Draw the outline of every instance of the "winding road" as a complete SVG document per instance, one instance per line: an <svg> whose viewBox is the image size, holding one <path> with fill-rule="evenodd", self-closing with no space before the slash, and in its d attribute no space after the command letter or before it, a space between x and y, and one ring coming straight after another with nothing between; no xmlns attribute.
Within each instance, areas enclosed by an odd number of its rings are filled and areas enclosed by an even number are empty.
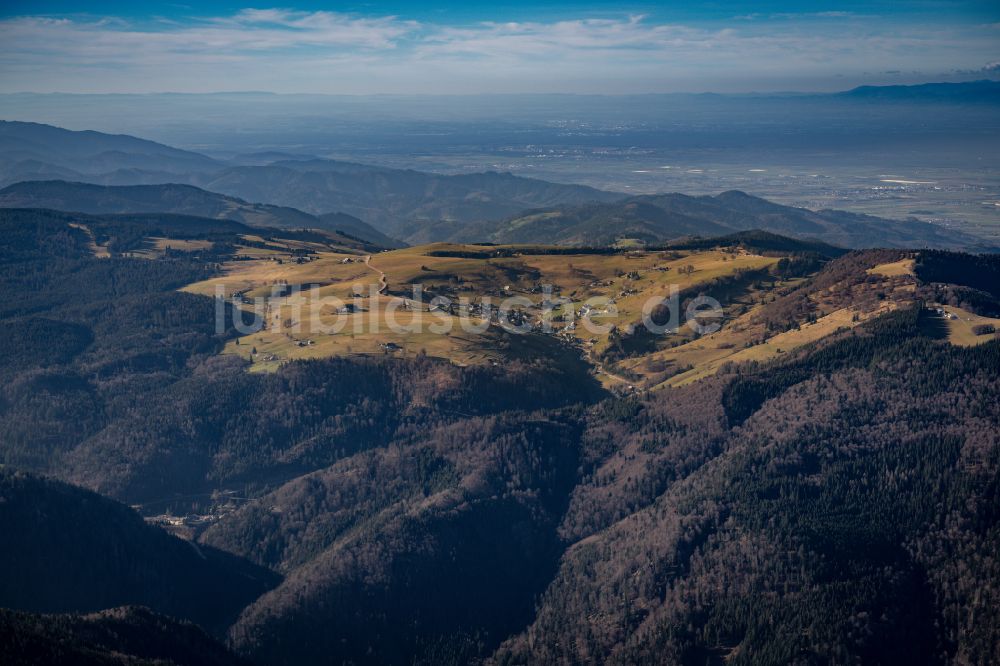
<svg viewBox="0 0 1000 666"><path fill-rule="evenodd" d="M379 286L378 293L383 294L387 288L387 281L385 272L378 269L370 264L371 255L367 255L364 260L364 264L370 269L379 274Z"/></svg>

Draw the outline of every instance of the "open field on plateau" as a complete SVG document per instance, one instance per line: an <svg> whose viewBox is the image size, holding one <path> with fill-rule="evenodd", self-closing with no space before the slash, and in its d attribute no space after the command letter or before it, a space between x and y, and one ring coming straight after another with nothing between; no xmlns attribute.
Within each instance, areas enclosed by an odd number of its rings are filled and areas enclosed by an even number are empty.
<svg viewBox="0 0 1000 666"><path fill-rule="evenodd" d="M223 352L249 360L252 372L272 372L291 360L358 355L433 356L461 365L492 364L542 357L589 363L602 385L628 391L681 386L716 373L733 364L769 361L915 301L918 284L914 254L898 253L827 274L809 253L767 251L737 243L715 247L576 249L561 247L439 243L369 254L307 241L244 236L215 277L184 287L189 292L232 299L243 314L244 333L226 344ZM953 344L970 345L992 338L981 326L1000 322L953 307L939 314ZM709 296L721 304L721 317L697 320L716 327L696 332L686 319L686 308L697 296ZM163 238L150 239L152 250L197 250L198 246ZM643 318L669 325L667 332L649 333Z"/></svg>
<svg viewBox="0 0 1000 666"><path fill-rule="evenodd" d="M297 259L279 249L238 248L238 259L224 264L222 276L187 286L186 291L213 296L220 290L226 296L240 299L249 324L255 307L264 329L231 342L225 351L251 359L256 370L272 370L287 360L349 354L396 353L403 355L420 353L447 358L459 364L497 362L507 354L543 351L555 344L600 356L616 331L641 321L644 305L653 298L668 298L673 288L683 292L713 280L748 271L766 270L779 260L739 250L579 252L532 247L435 244L363 256L322 250ZM511 315L501 320L489 310L509 303ZM502 323L533 333L527 336L507 334ZM497 339L535 338L498 345ZM538 343L544 328L550 342Z"/></svg>
<svg viewBox="0 0 1000 666"><path fill-rule="evenodd" d="M979 315L954 306L940 306L935 304L931 306L936 311L939 307L948 329L948 340L953 344L961 346L971 346L983 343L998 337L997 331L1000 331L1000 318L993 318ZM987 332L991 326L994 332Z"/></svg>

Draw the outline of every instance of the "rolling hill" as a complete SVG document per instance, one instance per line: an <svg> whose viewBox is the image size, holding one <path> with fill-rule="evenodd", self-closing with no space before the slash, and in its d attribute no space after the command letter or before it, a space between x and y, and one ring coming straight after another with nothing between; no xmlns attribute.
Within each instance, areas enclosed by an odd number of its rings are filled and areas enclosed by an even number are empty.
<svg viewBox="0 0 1000 666"><path fill-rule="evenodd" d="M140 664L163 666L247 666L247 662L234 654L195 625L157 614L141 607L121 607L88 614L37 614L0 609L0 638L5 664L12 666L49 666L53 664L73 664L77 666L136 666Z"/></svg>
<svg viewBox="0 0 1000 666"><path fill-rule="evenodd" d="M634 239L653 244L688 236L709 237L756 229L801 238L810 238L847 248L884 247L935 247L985 250L983 240L936 225L913 220L899 221L833 210L814 211L777 204L739 191L728 191L715 196L691 196L680 194L653 195L634 197L621 202L552 208L530 211L497 224L487 223L472 227L439 229L451 241L489 240L500 243L531 243L544 242L569 245L601 245L612 244L622 239Z"/></svg>
<svg viewBox="0 0 1000 666"><path fill-rule="evenodd" d="M279 582L278 575L210 547L197 548L143 521L142 517L128 507L88 491L51 480L4 469L0 471L0 526L6 534L19 534L19 538L8 543L1 554L0 603L2 607L35 612L95 611L123 605L142 605L172 616L190 620L217 632L228 625L243 606Z"/></svg>
<svg viewBox="0 0 1000 666"><path fill-rule="evenodd" d="M441 220L465 223L485 219L501 219L534 207L616 200L623 196L583 186L560 184L494 172L451 176L315 158L291 159L280 153L260 154L246 164L234 166L199 154L132 137L91 132L75 132L36 123L8 122L0 123L0 186L31 180L63 180L105 185L157 185L177 183L193 185L247 201L262 201L278 207L292 207L316 216L338 211L354 216L396 239L409 225Z"/></svg>
<svg viewBox="0 0 1000 666"><path fill-rule="evenodd" d="M127 178L129 173L181 174L222 168L221 164L206 156L127 135L115 135L92 131L73 131L39 123L0 121L0 183L4 184L26 179L60 177L79 179L84 175L117 174L122 178Z"/></svg>
<svg viewBox="0 0 1000 666"><path fill-rule="evenodd" d="M236 167L198 179L197 183L208 189L235 196L261 199L281 205L294 206L315 214L337 210L359 217L388 234L406 240L429 222L447 221L462 224L482 220L503 219L529 208L597 201L615 201L623 196L580 185L566 185L494 172L460 175L443 175L328 160L279 161L267 166Z"/></svg>
<svg viewBox="0 0 1000 666"><path fill-rule="evenodd" d="M343 213L327 213L316 216L321 223L320 228L332 230L352 236L383 248L400 248L406 244L381 232L374 227L356 217Z"/></svg>
<svg viewBox="0 0 1000 666"><path fill-rule="evenodd" d="M735 190L712 196L690 196L675 193L629 197L584 186L554 183L497 172L445 175L303 156L293 159L281 153L263 153L247 163L235 165L139 139L91 132L73 132L31 123L4 123L0 128L0 168L0 183L17 184L0 198L0 205L51 208L97 213L130 212L167 212L230 218L261 226L335 228L381 246L437 242L476 242L605 245L627 238L654 244L687 236L709 237L756 229L852 248L877 247L934 247L992 252L983 240L949 228L912 219L894 220L834 210L810 210L779 205ZM995 89L995 85L969 85L970 94ZM89 189L82 183L137 188ZM47 181L37 190L19 181ZM77 181L71 185L55 185L54 180ZM864 97L865 89L848 93ZM936 94L933 86L920 94ZM878 94L894 94L879 87ZM921 93L906 87L905 94Z"/></svg>
<svg viewBox="0 0 1000 666"><path fill-rule="evenodd" d="M263 204L255 204L188 185L174 184L122 186L108 186L58 181L28 181L14 184L0 190L0 208L43 208L92 214L123 214L162 213L239 221L248 225L259 227L304 229L309 228L341 231L364 241L384 247L398 247L400 243L391 239L360 220L342 213L338 213L317 217L292 208Z"/></svg>
<svg viewBox="0 0 1000 666"><path fill-rule="evenodd" d="M0 613L0 633L70 661L82 649L97 662L231 663L232 658L193 627L142 611L109 610L130 603L199 623L247 660L265 664L392 663L881 663L910 662L991 663L1000 645L998 533L1000 341L987 324L1000 314L998 256L904 249L850 251L758 231L687 240L659 249L439 243L361 256L288 231L247 239L242 223L212 219L211 237L188 238L192 217L101 216L5 208L0 213L0 323L0 531L18 536L0 550L0 604L22 610ZM460 315L462 296L471 304L513 296L530 330L508 335L488 313L479 332L366 329L362 317L392 301L403 318L421 313L435 324ZM346 315L363 326L326 331L296 330L292 286L316 286L325 297L348 297L354 285L385 287ZM670 329L650 338L635 326L650 298L664 298L674 286L682 309L705 293L725 309L717 332ZM274 324L237 332L233 322L259 303ZM153 234L171 250L138 255ZM241 296L220 310L215 284ZM616 324L603 332L583 333L586 318ZM26 609L100 614L38 618ZM547 312L554 316L549 332L537 323Z"/></svg>

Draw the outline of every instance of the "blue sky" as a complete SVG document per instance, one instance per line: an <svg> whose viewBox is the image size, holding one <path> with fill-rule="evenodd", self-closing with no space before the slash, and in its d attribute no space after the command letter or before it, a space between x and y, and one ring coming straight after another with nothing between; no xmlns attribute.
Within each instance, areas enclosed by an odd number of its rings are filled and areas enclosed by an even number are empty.
<svg viewBox="0 0 1000 666"><path fill-rule="evenodd" d="M393 15L419 20L453 22L503 20L554 19L591 15L642 14L661 19L697 21L724 20L735 16L789 14L807 15L834 12L903 17L994 22L1000 19L1000 5L992 0L896 0L798 2L782 0L752 2L719 0L712 2L609 2L605 0L578 0L570 2L533 2L529 0L403 1L391 2L374 1L330 2L301 1L275 3L275 7L314 11L320 10L378 16ZM59 16L86 14L137 18L163 16L179 19L188 16L215 16L232 14L249 7L259 8L265 5L236 0L189 3L153 1L139 2L124 0L82 3L65 0L34 0L27 2L9 0L0 5L0 16L48 15Z"/></svg>
<svg viewBox="0 0 1000 666"><path fill-rule="evenodd" d="M331 93L433 93L556 92L603 93L801 90L838 90L857 85L1000 77L1000 2L928 0L853 2L769 2L651 3L478 1L454 2L212 2L187 5L180 2L42 2L0 4L0 92L202 92L244 90Z"/></svg>

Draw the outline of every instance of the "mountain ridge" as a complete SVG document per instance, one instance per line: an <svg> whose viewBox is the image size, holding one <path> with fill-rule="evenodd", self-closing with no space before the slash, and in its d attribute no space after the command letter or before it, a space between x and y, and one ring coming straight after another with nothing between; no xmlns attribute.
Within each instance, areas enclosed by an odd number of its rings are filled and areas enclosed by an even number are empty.
<svg viewBox="0 0 1000 666"><path fill-rule="evenodd" d="M810 210L781 205L738 191L699 196L670 193L633 196L576 185L554 183L496 171L447 175L305 156L296 160L283 153L265 153L257 163L235 165L126 135L107 135L97 132L74 133L49 126L26 123L8 123L0 127L0 148L21 145L21 150L0 152L0 184L70 178L81 193L86 184L110 187L197 187L203 200L197 210L178 208L178 202L137 203L98 206L91 197L82 202L36 199L14 200L5 205L48 207L98 213L127 212L176 212L209 216L232 215L236 219L266 226L342 226L344 232L386 246L392 238L411 244L445 241L533 242L584 245L613 243L624 237L654 244L690 235L707 236L759 229L855 248L932 246L976 251L995 250L975 236L915 219L895 220L832 210ZM61 158L56 150L26 152L24 145L35 135L61 137L68 143ZM149 163L161 154L165 164ZM989 91L1000 85L987 82Z"/></svg>
<svg viewBox="0 0 1000 666"><path fill-rule="evenodd" d="M188 184L179 184L111 186L88 183L54 180L50 181L26 181L10 185L0 190L0 208L43 208L98 215L113 214L166 213L237 221L256 227L281 228L311 228L345 232L362 240L385 247L398 247L400 243L383 234L361 220L343 213L336 213L318 217L293 208L268 204L250 203L242 199L216 193Z"/></svg>
<svg viewBox="0 0 1000 666"><path fill-rule="evenodd" d="M653 244L691 235L703 236L722 235L755 229L806 239L810 238L846 248L885 247L937 247L983 251L997 251L984 241L973 236L914 219L894 220L836 210L812 210L778 204L737 190L731 190L715 195L690 195L675 193L635 196L620 202L533 210L496 224L484 223L474 229L462 228L446 230L451 241L471 241L470 234L481 235L496 243L538 242L545 236L547 242L569 245L611 244L623 239L634 239Z"/></svg>
<svg viewBox="0 0 1000 666"><path fill-rule="evenodd" d="M1 555L4 581L0 588L0 606L32 612L96 611L122 605L143 605L173 616L188 619L217 632L226 627L241 607L278 583L279 575L211 547L197 548L147 523L133 509L95 493L62 482L0 468L0 521L6 534L20 534L20 538L6 547Z"/></svg>
<svg viewBox="0 0 1000 666"><path fill-rule="evenodd" d="M849 90L832 94L836 97L863 100L898 101L911 101L918 100L948 102L974 102L995 103L1000 102L1000 81L989 79L961 82L933 82L911 85L859 86Z"/></svg>
<svg viewBox="0 0 1000 666"><path fill-rule="evenodd" d="M411 220L453 219L461 222L508 217L528 208L596 200L611 201L625 196L580 185L561 184L492 171L473 174L447 175L318 158L282 159L264 164L233 164L128 135L112 135L94 131L76 132L47 125L9 121L0 126L0 185L55 177L102 185L121 186L184 183L248 201L266 201L268 205L292 207L314 216L338 211L355 216L393 238L401 225Z"/></svg>

